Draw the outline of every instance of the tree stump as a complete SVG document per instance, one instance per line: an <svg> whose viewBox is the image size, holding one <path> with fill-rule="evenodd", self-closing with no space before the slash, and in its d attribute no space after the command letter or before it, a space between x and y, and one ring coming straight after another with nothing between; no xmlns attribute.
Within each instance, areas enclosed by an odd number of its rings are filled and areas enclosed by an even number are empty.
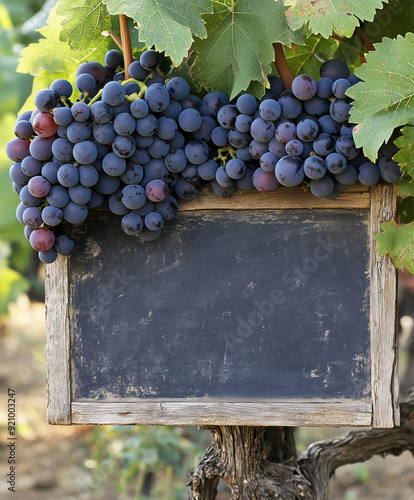
<svg viewBox="0 0 414 500"><path fill-rule="evenodd" d="M270 499L289 500L327 500L329 492L329 481L336 469L342 465L365 461L375 455L398 455L407 450L414 454L414 391L408 401L401 404L401 426L393 429L376 429L352 431L342 437L313 443L302 454L298 456L292 427L210 426L205 428L212 432L213 441L200 461L194 472L190 474L190 500L215 500L217 493L217 486L221 477L232 491L232 500L266 500Z"/></svg>

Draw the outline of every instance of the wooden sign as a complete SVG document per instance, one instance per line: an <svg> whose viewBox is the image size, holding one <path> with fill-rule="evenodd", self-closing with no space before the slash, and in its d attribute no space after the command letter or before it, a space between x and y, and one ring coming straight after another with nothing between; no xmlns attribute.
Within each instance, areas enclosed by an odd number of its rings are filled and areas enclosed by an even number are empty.
<svg viewBox="0 0 414 500"><path fill-rule="evenodd" d="M228 199L218 198L207 191L194 202L181 203L178 216L167 224L160 239L148 243L122 233L119 217L103 212L94 214L82 225L73 229L76 251L46 268L48 392L48 421L57 424L107 424L345 426L392 427L399 424L397 358L395 324L396 302L396 272L388 258L377 256L373 235L379 232L379 223L392 217L394 201L391 187L380 185L370 189L355 186L343 192L333 201L317 198L298 189L280 189L268 195L257 193L240 194Z"/></svg>

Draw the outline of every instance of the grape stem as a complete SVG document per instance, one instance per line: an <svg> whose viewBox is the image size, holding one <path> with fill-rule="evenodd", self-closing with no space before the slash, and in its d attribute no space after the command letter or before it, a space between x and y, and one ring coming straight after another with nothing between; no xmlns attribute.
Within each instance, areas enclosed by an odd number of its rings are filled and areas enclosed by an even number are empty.
<svg viewBox="0 0 414 500"><path fill-rule="evenodd" d="M231 146L225 146L227 147L219 148L218 151L218 155L212 159L219 162L224 166L226 164L228 156L230 155L233 159L237 158L236 152L234 148Z"/></svg>
<svg viewBox="0 0 414 500"><path fill-rule="evenodd" d="M275 60L274 62L277 70L286 90L291 90L292 87L293 77L287 62L282 45L281 43L274 43L273 46L275 54Z"/></svg>
<svg viewBox="0 0 414 500"><path fill-rule="evenodd" d="M122 43L122 42L118 35L115 33L111 31L109 31L109 35L114 41L118 47L119 49L123 50Z"/></svg>
<svg viewBox="0 0 414 500"><path fill-rule="evenodd" d="M128 70L129 66L132 62L133 58L132 57L132 49L131 42L128 25L128 19L126 15L120 13L119 17L121 36L122 46L124 57L125 76L127 81L129 78L129 74Z"/></svg>
<svg viewBox="0 0 414 500"><path fill-rule="evenodd" d="M137 84L140 88L140 92L125 97L128 101L132 101L137 99L141 99L145 93L147 89L147 87L144 82L137 80L133 78L129 78L127 79L119 82L121 85L126 86L127 84L132 82ZM101 98L103 92L102 88L90 102L89 102L88 106L91 107L90 106Z"/></svg>

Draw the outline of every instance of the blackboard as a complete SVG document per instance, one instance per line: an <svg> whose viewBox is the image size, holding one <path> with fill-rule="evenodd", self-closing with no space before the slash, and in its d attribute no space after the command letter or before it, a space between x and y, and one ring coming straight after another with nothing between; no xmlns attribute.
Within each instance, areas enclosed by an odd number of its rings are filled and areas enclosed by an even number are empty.
<svg viewBox="0 0 414 500"><path fill-rule="evenodd" d="M46 268L48 417L50 423L109 424L328 425L370 425L387 428L398 424L398 378L395 321L396 273L388 257L377 254L373 237L379 230L381 221L392 217L395 199L390 188L384 186L347 191L335 200L319 200L297 190L274 195L238 195L230 199L219 199L204 191L198 201L183 203L177 217L166 225L160 238L150 243L122 233L119 217L104 211L92 214L85 223L70 230L77 250Z"/></svg>
<svg viewBox="0 0 414 500"><path fill-rule="evenodd" d="M321 211L304 210L293 213L278 211L226 211L182 213L168 225L159 240L147 243L120 232L119 218L108 214L94 217L72 233L78 249L70 259L71 278L74 286L72 300L75 328L73 335L74 399L109 398L252 398L265 399L278 397L313 398L317 397L361 399L370 395L369 266L368 212L363 210Z"/></svg>

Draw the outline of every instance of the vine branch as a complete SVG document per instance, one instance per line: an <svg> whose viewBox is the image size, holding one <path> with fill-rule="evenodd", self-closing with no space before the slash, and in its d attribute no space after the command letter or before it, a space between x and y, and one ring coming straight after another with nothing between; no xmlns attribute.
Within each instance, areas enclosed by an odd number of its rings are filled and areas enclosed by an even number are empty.
<svg viewBox="0 0 414 500"><path fill-rule="evenodd" d="M274 43L273 46L275 53L275 65L278 72L286 90L291 90L292 87L293 77L287 62L282 45L281 43Z"/></svg>
<svg viewBox="0 0 414 500"><path fill-rule="evenodd" d="M125 75L125 79L129 79L129 74L128 70L129 66L132 62L133 58L132 57L132 49L131 42L128 25L128 17L122 14L119 16L121 36L122 44L122 48L124 56Z"/></svg>

